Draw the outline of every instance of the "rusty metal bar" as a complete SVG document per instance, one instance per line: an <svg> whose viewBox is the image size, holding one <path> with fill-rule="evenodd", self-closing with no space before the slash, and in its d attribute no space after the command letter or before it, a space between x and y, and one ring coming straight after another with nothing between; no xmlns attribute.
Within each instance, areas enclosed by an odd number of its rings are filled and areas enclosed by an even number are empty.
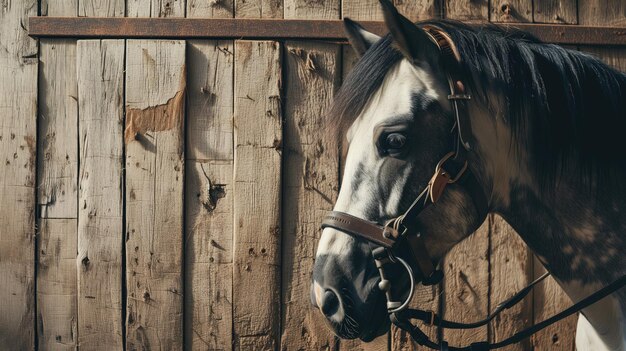
<svg viewBox="0 0 626 351"><path fill-rule="evenodd" d="M298 39L329 40L346 41L340 20L279 20L257 19L212 19L168 18L97 18L75 17L30 17L29 22L29 34L34 37L78 38L134 38L167 39ZM517 24L504 25L526 31L543 41L559 44L624 46L626 42L626 28L610 27L595 27L571 25ZM379 34L384 34L386 30L382 22L361 21L365 28Z"/></svg>

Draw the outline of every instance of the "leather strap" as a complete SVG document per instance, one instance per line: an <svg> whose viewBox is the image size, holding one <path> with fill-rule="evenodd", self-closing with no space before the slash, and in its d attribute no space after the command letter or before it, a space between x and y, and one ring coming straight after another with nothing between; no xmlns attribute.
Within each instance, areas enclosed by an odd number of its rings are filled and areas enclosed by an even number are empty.
<svg viewBox="0 0 626 351"><path fill-rule="evenodd" d="M335 229L345 232L354 236L360 237L386 248L393 248L399 235L396 230L390 227L383 227L377 224L351 215L343 212L330 211L324 219L321 227L325 228L329 227ZM389 233L386 237L384 233Z"/></svg>
<svg viewBox="0 0 626 351"><path fill-rule="evenodd" d="M441 58L446 70L450 91L448 98L451 102L453 106L454 115L460 143L466 151L471 150L472 146L470 142L472 134L471 123L467 109L467 101L471 100L471 95L468 94L464 82L464 75L461 69L460 63L462 59L449 35L442 28L432 25L427 25L422 28L429 34L440 50L441 54ZM460 155L462 151L458 147L456 155Z"/></svg>

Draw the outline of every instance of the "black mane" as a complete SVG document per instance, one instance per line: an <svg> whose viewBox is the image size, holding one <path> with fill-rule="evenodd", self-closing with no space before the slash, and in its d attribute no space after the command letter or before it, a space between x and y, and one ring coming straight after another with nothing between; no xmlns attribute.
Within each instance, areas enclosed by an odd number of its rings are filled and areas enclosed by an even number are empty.
<svg viewBox="0 0 626 351"><path fill-rule="evenodd" d="M462 68L469 79L470 88L481 101L504 117L516 136L513 143L526 148L536 168L534 172L543 185L548 184L569 167L568 162L574 161L581 165L579 178L589 185L614 177L623 177L626 173L626 150L622 140L626 131L626 75L608 66L593 56L551 44L542 43L528 34L491 25L478 28L470 27L457 22L441 20L418 23L439 26L450 34L462 58ZM360 114L370 97L380 86L388 70L403 57L393 46L390 36L386 36L367 51L350 74L337 94L330 115L335 121L336 130L343 130ZM489 101L490 92L501 96L498 105Z"/></svg>

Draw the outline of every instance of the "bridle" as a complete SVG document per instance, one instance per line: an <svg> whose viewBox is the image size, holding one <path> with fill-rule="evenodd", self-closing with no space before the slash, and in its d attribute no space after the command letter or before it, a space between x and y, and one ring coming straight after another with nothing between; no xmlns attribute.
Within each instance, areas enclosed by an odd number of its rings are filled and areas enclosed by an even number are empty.
<svg viewBox="0 0 626 351"><path fill-rule="evenodd" d="M385 293L389 317L392 323L409 333L418 344L437 350L470 351L478 351L498 349L518 342L542 329L583 309L607 296L626 285L625 275L561 312L541 322L521 331L502 341L494 343L484 342L473 343L464 347L449 346L447 341L433 342L410 320L418 320L428 325L452 329L470 329L485 325L503 311L517 304L532 290L534 286L546 278L550 273L544 274L507 300L499 304L491 314L483 320L472 323L461 323L442 319L434 312L407 308L415 290L416 280L412 266L418 270L420 281L424 286L438 284L443 277L442 271L437 268L425 245L417 219L418 215L428 207L438 201L449 184L462 184L470 194L478 213L487 213L488 203L484 192L468 164L467 153L471 151L473 146L470 142L471 128L467 105L472 96L467 93L460 64L461 59L450 36L441 28L430 25L421 27L440 49L442 62L446 69L450 92L448 99L451 103L455 121L452 131L454 135L454 148L440 159L428 184L403 214L388 221L383 225L365 220L343 212L330 211L322 223L322 228L332 228L365 240L378 246L371 251L381 279L378 285L379 289ZM409 275L409 292L404 301L394 301L387 270L400 265ZM396 254L401 247L408 247L413 265Z"/></svg>

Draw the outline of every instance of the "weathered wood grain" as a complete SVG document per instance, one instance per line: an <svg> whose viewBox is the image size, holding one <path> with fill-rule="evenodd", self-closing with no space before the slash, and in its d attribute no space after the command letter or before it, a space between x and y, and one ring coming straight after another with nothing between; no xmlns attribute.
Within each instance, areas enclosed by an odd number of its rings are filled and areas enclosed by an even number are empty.
<svg viewBox="0 0 626 351"><path fill-rule="evenodd" d="M533 4L532 0L491 0L490 5L490 21L500 23L508 23L531 22L533 21Z"/></svg>
<svg viewBox="0 0 626 351"><path fill-rule="evenodd" d="M432 0L395 0L394 3L399 12L411 20L414 21L441 17L442 6L440 1ZM354 20L383 21L383 17L380 2L377 0L343 0L341 4L342 18L348 17Z"/></svg>
<svg viewBox="0 0 626 351"><path fill-rule="evenodd" d="M186 0L181 0L126 0L126 17L157 17L161 18L170 17L185 17L185 12Z"/></svg>
<svg viewBox="0 0 626 351"><path fill-rule="evenodd" d="M340 64L341 47L336 44L301 42L286 42L285 47L286 65L284 150L285 154L283 210L283 321L282 350L313 349L333 348L335 338L324 323L323 314L310 306L309 297L312 270L318 240L321 233L319 225L326 211L332 209L338 190L338 155L330 145L329 141L320 131L324 129L325 113L341 80Z"/></svg>
<svg viewBox="0 0 626 351"><path fill-rule="evenodd" d="M394 3L399 12L409 19L415 21L436 18L441 18L443 14L443 0L395 0Z"/></svg>
<svg viewBox="0 0 626 351"><path fill-rule="evenodd" d="M156 347L171 350L181 349L183 340L182 268L183 214L184 125L185 77L185 43L181 41L154 41L128 40L126 55L126 124L124 135L126 151L126 254L127 308L126 324L127 348L140 349Z"/></svg>
<svg viewBox="0 0 626 351"><path fill-rule="evenodd" d="M232 41L194 41L187 43L188 78L187 83L187 127L185 193L185 311L185 348L190 350L223 349L232 349L232 301L233 180L233 93L234 45Z"/></svg>
<svg viewBox="0 0 626 351"><path fill-rule="evenodd" d="M123 345L122 291L123 251L123 185L122 180L123 156L123 98L124 76L124 40L84 40L77 43L77 80L78 88L80 169L79 174L78 253L76 265L78 270L78 340L81 350L106 350L121 349Z"/></svg>
<svg viewBox="0 0 626 351"><path fill-rule="evenodd" d="M77 218L68 219L41 219L39 223L37 286L37 297L38 345L40 350L76 350L78 338L77 293L77 272L76 268L77 236Z"/></svg>
<svg viewBox="0 0 626 351"><path fill-rule="evenodd" d="M578 8L579 24L584 25L615 26L626 27L626 2L622 1L608 0L580 0L578 3Z"/></svg>
<svg viewBox="0 0 626 351"><path fill-rule="evenodd" d="M78 2L78 12L79 16L84 17L125 17L125 0L82 0Z"/></svg>
<svg viewBox="0 0 626 351"><path fill-rule="evenodd" d="M75 263L77 248L78 152L78 100L76 74L76 40L57 40L47 39L40 42L40 62L38 96L38 155L38 201L39 211L38 226L41 230L38 245L37 303L38 335L39 347L46 349L54 348L69 349L76 347L77 336L77 271ZM62 248L63 252L52 251L53 247ZM48 9L54 12L54 5Z"/></svg>
<svg viewBox="0 0 626 351"><path fill-rule="evenodd" d="M289 19L341 19L341 0L322 0L318 1L302 0L284 0L284 18Z"/></svg>
<svg viewBox="0 0 626 351"><path fill-rule="evenodd" d="M283 18L283 0L234 0L235 12L235 18Z"/></svg>
<svg viewBox="0 0 626 351"><path fill-rule="evenodd" d="M384 20L380 4L378 0L342 0L341 5L342 19L347 17L354 20L375 20L380 21Z"/></svg>
<svg viewBox="0 0 626 351"><path fill-rule="evenodd" d="M534 13L533 18L534 22L539 23L575 24L578 24L577 7L577 0L533 0Z"/></svg>
<svg viewBox="0 0 626 351"><path fill-rule="evenodd" d="M40 16L78 16L78 0L40 0Z"/></svg>
<svg viewBox="0 0 626 351"><path fill-rule="evenodd" d="M519 236L500 216L490 214L489 219L491 228L490 235L491 240L490 251L490 287L489 292L490 310L493 311L498 304L506 300L525 287L534 279L532 275L532 254ZM501 341L526 328L533 324L533 302L530 295L513 307L503 312L489 324L491 341L496 342ZM529 340L527 339L519 343L503 348L503 350L528 350L530 346Z"/></svg>
<svg viewBox="0 0 626 351"><path fill-rule="evenodd" d="M445 4L445 10L444 17L446 18L464 21L487 21L489 18L489 0L444 0Z"/></svg>
<svg viewBox="0 0 626 351"><path fill-rule="evenodd" d="M187 0L186 3L187 8L186 15L187 18L230 18L234 17L234 0L214 0L210 1L204 0Z"/></svg>
<svg viewBox="0 0 626 351"><path fill-rule="evenodd" d="M37 15L37 0L17 0L3 3L0 13L0 103L0 197L0 296L0 349L13 349L30 350L35 348L35 298L34 294L35 282L35 201L36 157L36 126L38 51L37 42L28 36L28 30L25 26L28 17Z"/></svg>
<svg viewBox="0 0 626 351"><path fill-rule="evenodd" d="M281 161L282 135L281 84L282 73L281 60L281 47L278 42L264 41L236 41L235 47L234 117L235 131L234 236L233 299L234 350L266 350L279 348L280 315L281 213Z"/></svg>
<svg viewBox="0 0 626 351"><path fill-rule="evenodd" d="M488 297L489 277L489 234L490 230L489 221L486 222L474 233L453 248L446 256L444 260L444 276L443 287L444 309L443 314L446 319L464 322L472 322L483 319L487 316L489 305ZM455 346L464 346L472 342L488 340L488 327L484 326L479 328L464 330L456 330L446 329L443 334L446 341Z"/></svg>

